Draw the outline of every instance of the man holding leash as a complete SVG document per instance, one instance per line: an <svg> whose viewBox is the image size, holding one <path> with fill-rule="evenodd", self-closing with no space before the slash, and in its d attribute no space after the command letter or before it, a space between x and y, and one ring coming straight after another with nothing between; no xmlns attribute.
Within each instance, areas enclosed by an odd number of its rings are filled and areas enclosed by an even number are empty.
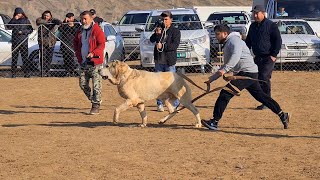
<svg viewBox="0 0 320 180"><path fill-rule="evenodd" d="M244 41L241 40L239 33L235 32L230 33L230 28L224 24L218 25L214 28L216 37L219 42L224 44L223 52L224 58L224 63L222 67L215 73L205 82L210 90L210 84L217 79L227 73L232 71L235 76L241 76L249 78L258 79L258 68L254 61L249 49ZM284 129L288 129L289 119L289 113L283 112L279 104L268 95L264 93L258 81L254 80L246 79L236 79L230 81L221 91L219 96L215 104L213 114L213 118L209 120L202 120L202 124L206 127L211 130L218 130L218 123L222 116L229 102L234 95L238 95L243 89L247 89L252 96L258 101L265 105L276 114L278 115L284 127Z"/></svg>
<svg viewBox="0 0 320 180"><path fill-rule="evenodd" d="M74 43L74 47L75 51L78 61L81 66L80 76L79 80L79 84L81 88L84 92L87 97L92 103L92 107L89 113L91 115L100 113L99 111L101 100L101 90L102 86L101 81L101 76L99 72L102 66L103 60L103 53L104 51L106 38L98 23L94 23L92 15L90 11L85 11L80 14L81 18L82 26L75 36ZM92 93L89 83L92 78L93 87L93 91Z"/></svg>

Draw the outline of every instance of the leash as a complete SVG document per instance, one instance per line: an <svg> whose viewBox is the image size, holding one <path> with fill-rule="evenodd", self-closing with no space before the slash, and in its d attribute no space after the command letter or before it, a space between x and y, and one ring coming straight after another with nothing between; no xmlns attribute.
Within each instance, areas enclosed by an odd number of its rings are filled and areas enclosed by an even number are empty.
<svg viewBox="0 0 320 180"><path fill-rule="evenodd" d="M191 103L193 103L198 100L207 95L216 91L222 90L222 89L226 88L229 83L224 86L218 87L211 90L209 90L210 88L210 86L208 85L206 90L198 85L193 81L189 78L183 74L179 72L177 72L177 74L189 82L193 85L199 88L200 89L205 91L205 92L191 100ZM224 74L223 79L228 82L229 82L233 80L251 80L255 81L262 82L266 83L266 81L256 79L244 76L225 76ZM227 91L235 95L239 96L240 94L240 90L233 86L234 90L238 93ZM183 106L172 113L177 113L175 112L180 111L186 108ZM230 84L231 86L233 85L231 84ZM179 104L180 106L180 103Z"/></svg>
<svg viewBox="0 0 320 180"><path fill-rule="evenodd" d="M204 91L208 91L198 85L192 80L185 75L180 72L175 72L184 79L186 80L193 85Z"/></svg>

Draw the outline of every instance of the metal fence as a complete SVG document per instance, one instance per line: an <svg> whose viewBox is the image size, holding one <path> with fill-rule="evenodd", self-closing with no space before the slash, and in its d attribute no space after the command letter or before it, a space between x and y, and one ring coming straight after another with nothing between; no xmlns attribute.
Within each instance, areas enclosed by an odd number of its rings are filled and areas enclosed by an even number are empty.
<svg viewBox="0 0 320 180"><path fill-rule="evenodd" d="M23 31L19 32L4 29L0 29L0 66L1 76L8 77L46 77L50 76L59 77L63 77L78 76L79 65L77 59L74 54L73 40L76 32L80 26L79 24L72 24L64 23L49 30L44 24L36 27L34 31L29 34ZM214 21L208 22L186 21L172 23L181 31L181 40L177 52L177 62L176 67L178 71L185 73L210 73L217 70L223 62L223 45L217 42L213 29L215 25L227 22ZM116 60L126 61L131 67L150 71L154 71L154 50L157 54L162 49L154 49L156 43L151 43L150 38L158 24L157 23L130 25L133 27L131 31L117 31L118 28L108 23L102 23L100 26L104 32L106 37L106 47L104 51L104 63ZM283 41L281 49L277 59L275 69L283 71L290 70L315 71L319 71L320 67L320 40L305 21L295 20L289 21L281 20L277 22ZM228 22L232 30L239 32L244 40L251 22L245 21L239 21L232 23ZM162 34L164 39L166 34Z"/></svg>

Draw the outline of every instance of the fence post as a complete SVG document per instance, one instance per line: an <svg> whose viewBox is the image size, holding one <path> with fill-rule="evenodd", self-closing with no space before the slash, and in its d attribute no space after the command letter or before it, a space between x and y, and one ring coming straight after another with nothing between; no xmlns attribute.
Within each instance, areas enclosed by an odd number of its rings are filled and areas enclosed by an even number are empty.
<svg viewBox="0 0 320 180"><path fill-rule="evenodd" d="M43 57L44 59L43 44L43 25L40 25L40 26L41 42L40 40L41 44L41 49L39 46L40 50L40 74L42 78L44 76L43 71L43 64L44 60Z"/></svg>

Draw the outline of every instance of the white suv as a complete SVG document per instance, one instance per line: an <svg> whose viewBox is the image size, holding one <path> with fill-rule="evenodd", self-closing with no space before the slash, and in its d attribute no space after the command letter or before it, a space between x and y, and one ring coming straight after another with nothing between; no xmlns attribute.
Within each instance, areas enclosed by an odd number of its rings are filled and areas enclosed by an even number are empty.
<svg viewBox="0 0 320 180"><path fill-rule="evenodd" d="M127 54L131 54L131 59L137 59L139 55L139 46L140 32L135 31L135 26L138 25L145 25L148 17L151 11L145 10L133 10L128 12L121 18L119 22L117 21L111 23L115 26L116 30L116 31L120 33L124 40L125 52Z"/></svg>
<svg viewBox="0 0 320 180"><path fill-rule="evenodd" d="M320 38L316 36L315 32L311 28L307 21L300 19L272 19L272 21L276 22L280 31L282 40L282 44L280 52L278 55L276 63L299 62L320 62Z"/></svg>
<svg viewBox="0 0 320 180"><path fill-rule="evenodd" d="M180 29L181 35L180 45L177 50L177 61L176 66L191 66L196 68L201 68L202 71L204 71L205 66L210 60L210 44L208 32L203 26L199 19L198 15L194 9L186 9L178 8L180 9L158 10L154 10L151 12L146 25L138 27L136 28L142 31L140 39L140 45L141 65L144 67L155 67L154 58L154 48L155 44L150 42L150 37L154 32L156 22L159 18L160 14L164 11L170 11L173 16L173 23L172 25Z"/></svg>

